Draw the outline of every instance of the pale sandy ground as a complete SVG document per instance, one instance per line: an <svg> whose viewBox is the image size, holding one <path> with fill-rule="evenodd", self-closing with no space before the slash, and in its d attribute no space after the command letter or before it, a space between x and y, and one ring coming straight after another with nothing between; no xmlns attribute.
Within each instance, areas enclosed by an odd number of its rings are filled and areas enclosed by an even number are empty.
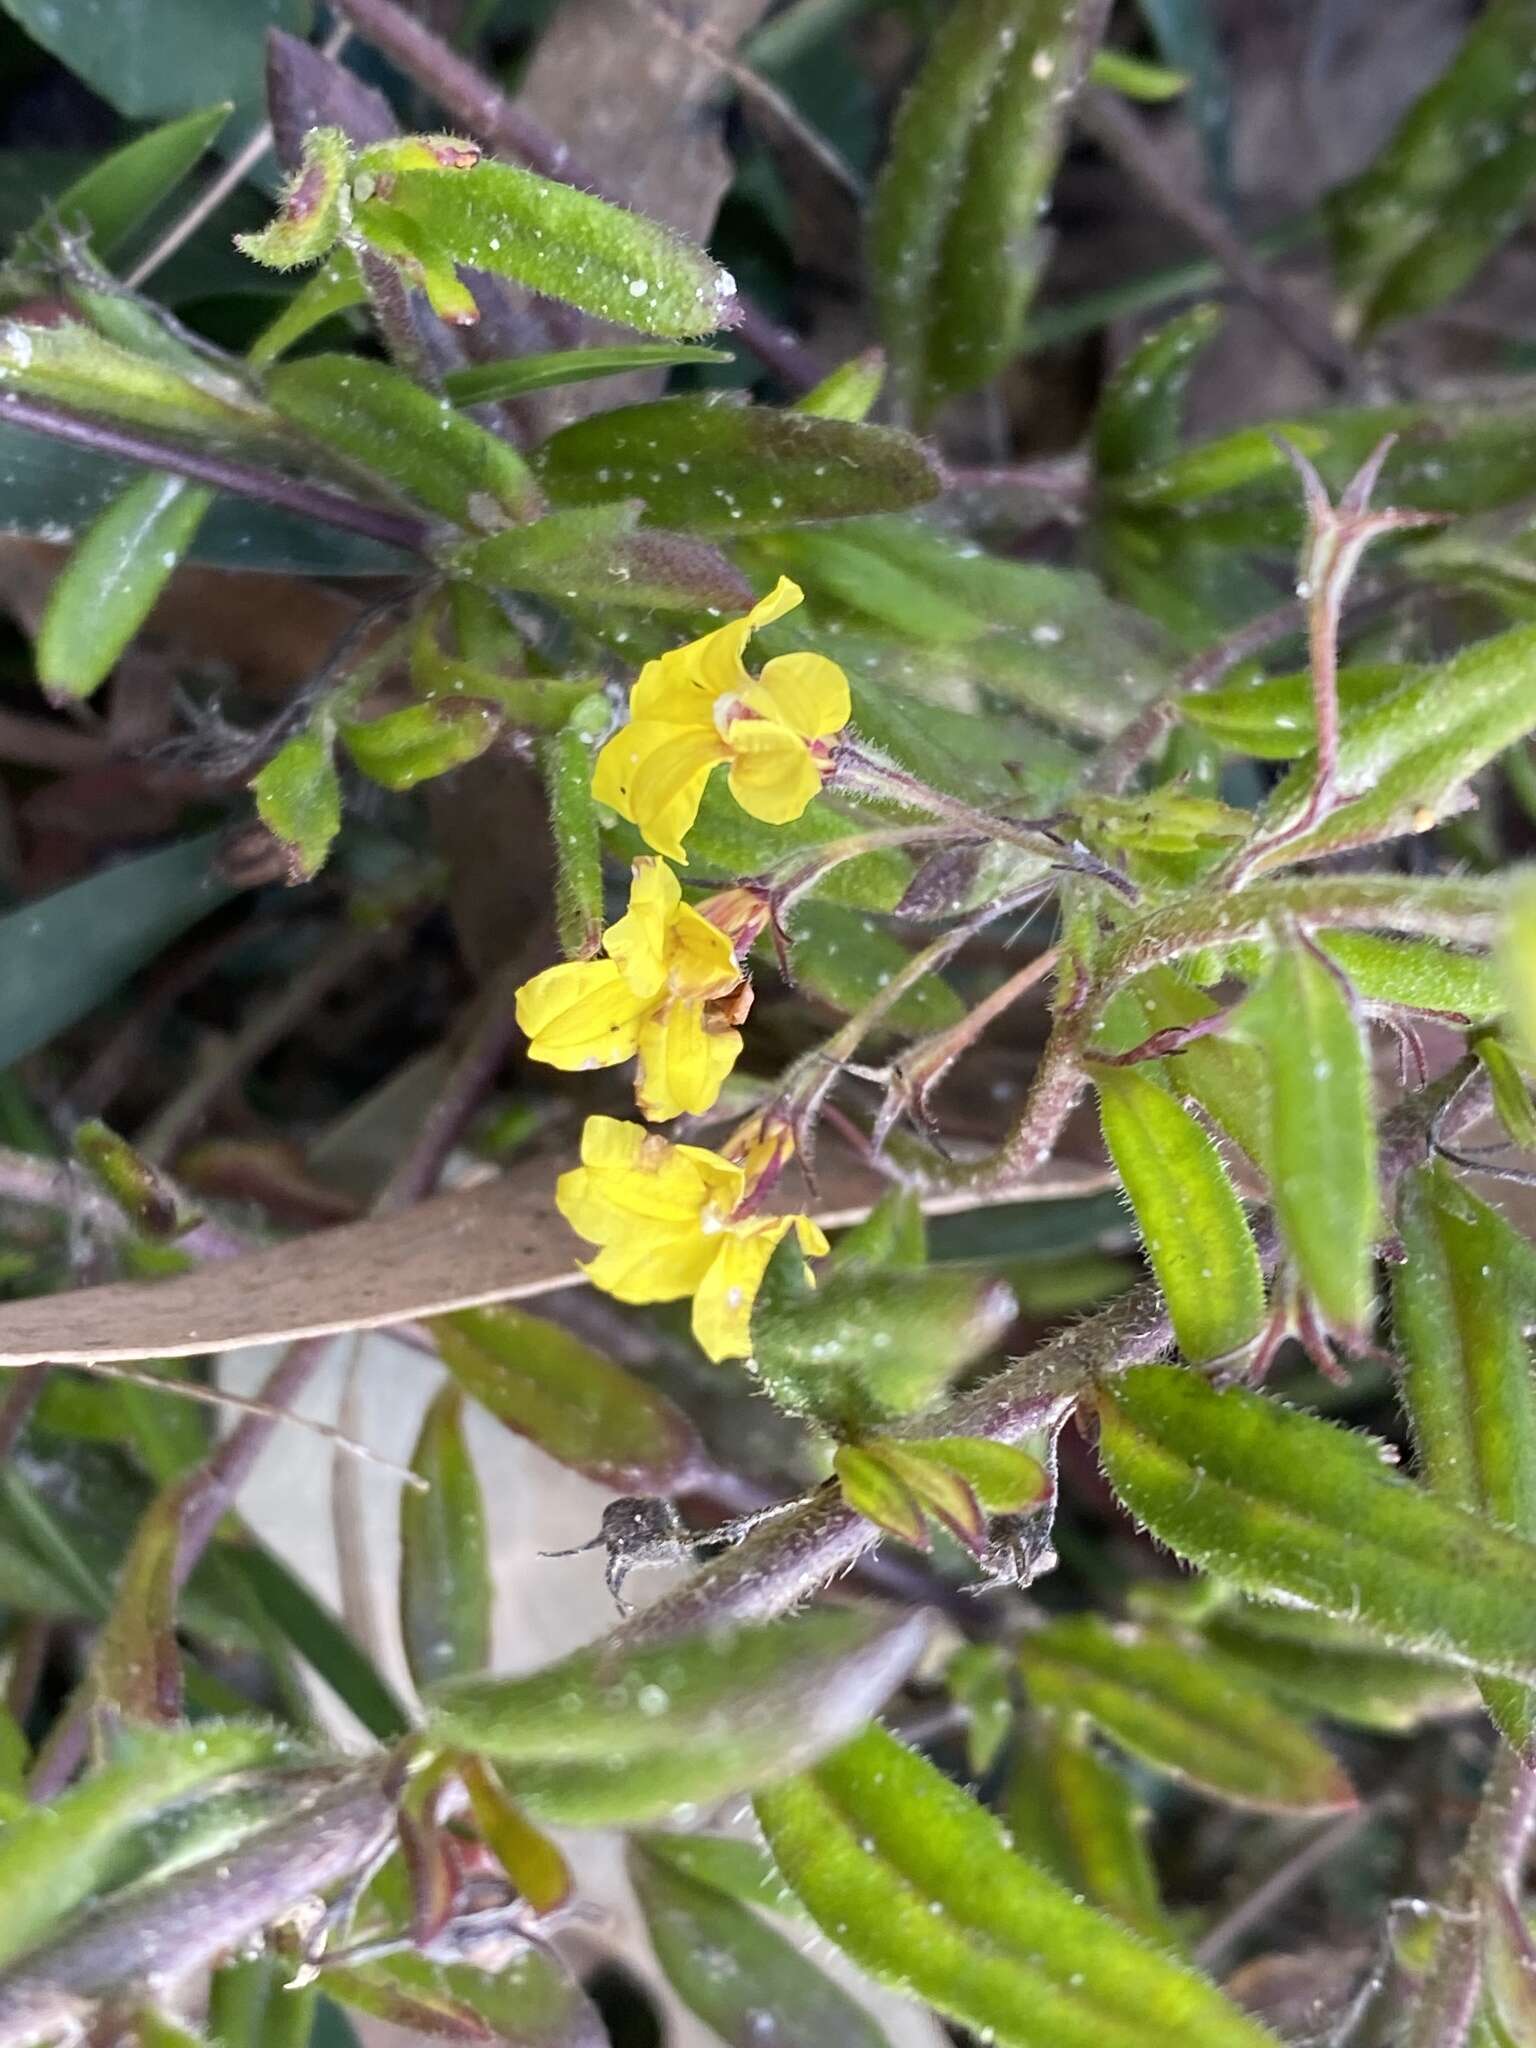
<svg viewBox="0 0 1536 2048"><path fill-rule="evenodd" d="M580 1543L595 1531L607 1493L558 1466L476 1410L470 1410L471 1439L484 1490L496 1572L495 1667L507 1673L536 1668L604 1632L614 1618L597 1554L552 1562L537 1553ZM339 1580L331 1503L331 1451L323 1441L298 1428L281 1430L241 1495L241 1511L322 1598L337 1601ZM583 1897L606 1916L603 1937L650 1990L665 2014L668 2048L718 2048L717 2037L671 1998L652 1960L642 1923L624 1878L618 1837L608 1833L582 1832L563 1837ZM355 1432L374 1449L396 1460L407 1460L425 1407L442 1375L434 1362L386 1337L370 1336L359 1343ZM370 1567L380 1665L407 1696L410 1690L392 1616L398 1553L398 1483L385 1473L359 1466L355 1473L364 1548ZM940 2048L945 2038L929 2017L863 1984L856 1988L887 2026L892 2048ZM354 1340L338 1340L303 1411L335 1422ZM258 1350L227 1354L220 1375L236 1391L254 1392L274 1355ZM340 1740L360 1744L360 1730L329 1696L323 1704ZM367 2026L369 2048L397 2048L421 2038L381 2026ZM637 1599L653 1598L667 1583L666 1573L638 1574L630 1589Z"/></svg>

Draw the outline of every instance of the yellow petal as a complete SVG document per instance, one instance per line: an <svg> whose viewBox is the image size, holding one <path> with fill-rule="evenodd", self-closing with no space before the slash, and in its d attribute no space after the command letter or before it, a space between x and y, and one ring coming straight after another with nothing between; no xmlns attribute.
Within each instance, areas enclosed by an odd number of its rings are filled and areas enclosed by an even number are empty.
<svg viewBox="0 0 1536 2048"><path fill-rule="evenodd" d="M717 1241L694 1232L670 1235L658 1233L626 1239L623 1244L606 1248L582 1267L595 1286L619 1300L638 1305L682 1299L694 1293L716 1255Z"/></svg>
<svg viewBox="0 0 1536 2048"><path fill-rule="evenodd" d="M646 663L630 693L630 719L674 724L711 726L715 689L706 672L704 655L722 635L738 635L734 656L736 669L740 670L740 656L747 634L740 621ZM720 667L719 656L708 663L710 674Z"/></svg>
<svg viewBox="0 0 1536 2048"><path fill-rule="evenodd" d="M640 1030L636 1098L643 1115L654 1121L665 1121L682 1114L700 1114L713 1106L742 1049L742 1037L735 1030L713 1031L706 1029L702 1009L694 1003L674 1000L649 1016Z"/></svg>
<svg viewBox="0 0 1536 2048"><path fill-rule="evenodd" d="M803 602L803 593L790 579L781 577L773 591L757 602L745 616L729 622L681 648L670 651L645 665L631 693L630 717L681 724L710 724L715 698L740 691L750 680L743 661L747 644L753 633Z"/></svg>
<svg viewBox="0 0 1536 2048"><path fill-rule="evenodd" d="M706 1205L726 1214L741 1198L743 1178L739 1167L702 1148L673 1145L640 1125L602 1116L590 1116L584 1125L580 1166L561 1175L556 1184L556 1207L578 1235L602 1245L629 1240L647 1231L697 1231Z"/></svg>
<svg viewBox="0 0 1536 2048"><path fill-rule="evenodd" d="M818 1257L826 1255L830 1249L829 1242L823 1230L809 1217L797 1214L792 1218L800 1248L807 1256Z"/></svg>
<svg viewBox="0 0 1536 2048"><path fill-rule="evenodd" d="M680 903L667 934L665 963L668 988L675 994L702 1000L715 1000L734 992L743 977L728 935L690 905Z"/></svg>
<svg viewBox="0 0 1536 2048"><path fill-rule="evenodd" d="M660 743L647 742L629 783L629 814L648 844L680 864L688 862L682 841L695 820L708 776L716 764L729 758L729 750L711 725L710 729L652 726L643 729L648 734L665 734Z"/></svg>
<svg viewBox="0 0 1536 2048"><path fill-rule="evenodd" d="M680 904L680 886L674 873L659 858L643 857L634 863L627 912L604 933L604 948L611 961L616 962L627 984L638 997L655 998L667 984L669 928Z"/></svg>
<svg viewBox="0 0 1536 2048"><path fill-rule="evenodd" d="M782 824L798 819L822 787L822 778L804 740L783 725L763 719L733 719L726 736L732 757L729 785L732 797L750 815L768 824Z"/></svg>
<svg viewBox="0 0 1536 2048"><path fill-rule="evenodd" d="M696 1340L712 1362L751 1355L750 1329L752 1306L775 1248L792 1225L790 1217L775 1217L728 1229L719 1242L719 1247L695 1294L691 1325Z"/></svg>
<svg viewBox="0 0 1536 2048"><path fill-rule="evenodd" d="M516 1020L529 1039L529 1057L567 1071L610 1066L631 1058L637 1049L637 1030L646 1003L635 996L614 962L601 960L559 964L537 975L516 992Z"/></svg>
<svg viewBox="0 0 1536 2048"><path fill-rule="evenodd" d="M775 714L804 738L820 738L841 730L851 716L851 697L846 674L835 662L813 651L778 656L766 663L756 683L745 694L745 700L752 708L761 710L770 704Z"/></svg>

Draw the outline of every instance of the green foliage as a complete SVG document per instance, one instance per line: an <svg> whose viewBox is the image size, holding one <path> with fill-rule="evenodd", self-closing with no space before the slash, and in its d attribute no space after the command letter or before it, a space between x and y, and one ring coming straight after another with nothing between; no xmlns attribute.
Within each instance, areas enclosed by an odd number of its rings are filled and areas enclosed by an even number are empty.
<svg viewBox="0 0 1536 2048"><path fill-rule="evenodd" d="M1329 1810L1355 1803L1348 1779L1331 1755L1303 1728L1269 1701L1265 1688L1212 1651L1175 1635L1085 1616L1055 1621L1030 1638L1020 1657L1030 1698L1061 1715L1085 1715L1112 1740L1153 1767L1237 1804L1280 1810Z"/></svg>
<svg viewBox="0 0 1536 2048"><path fill-rule="evenodd" d="M620 1487L667 1488L683 1480L695 1458L695 1439L687 1418L666 1397L551 1322L507 1305L461 1311L434 1321L433 1336L444 1362L462 1389L501 1422L538 1445L548 1455L601 1482Z"/></svg>
<svg viewBox="0 0 1536 2048"><path fill-rule="evenodd" d="M58 148L11 143L0 182L0 522L8 536L0 753L0 1366L23 1368L0 1413L0 2028L186 2048L159 1987L211 1979L206 2032L226 2048L339 2048L346 2008L432 2039L600 2048L635 2031L606 1922L545 1824L617 1831L661 1975L722 2042L880 2045L883 2029L801 1939L999 2048L1262 2048L1273 1959L1305 1950L1311 2033L1497 2048L1531 2031L1520 1773L1536 1727L1536 1271L1522 1193L1536 1141L1536 910L1524 859L1536 810L1536 410L1508 312L1535 163L1531 0L1492 0L1456 45L1389 53L1424 90L1373 163L1249 247L1230 173L1268 191L1248 29L1199 0L1105 0L802 0L731 52L614 15L622 120L564 39L578 10L464 8L451 47L395 0L346 9L345 45L294 0L2 1L18 137L58 110ZM381 1544L368 1479L307 1499L267 1440L335 1335L378 1326L406 1342L359 1371L430 1375L413 1448L349 1399L338 1427L411 1464ZM1326 242L1334 301L1163 247L1162 210L1189 221L1194 161L1248 262ZM224 1350L289 1340L256 1407L214 1432ZM1336 1966L1385 1944L1399 1894L1430 1903L1349 2011L1325 2009ZM1369 8L1328 61L1372 105L1392 81ZM337 1599L299 1571L297 1525L332 1515ZM1360 1787L1359 1835L1316 1867L1296 1817L1347 1814ZM638 1612L621 1599L636 1566L671 1573ZM1265 332L1205 301L1236 278ZM542 1502L568 1486L577 1522L545 1532ZM1180 1958L1234 1965L1229 1997ZM594 1994L563 1960L571 1915Z"/></svg>
<svg viewBox="0 0 1536 2048"><path fill-rule="evenodd" d="M1055 170L1068 106L1090 55L1090 24L1101 21L1103 11L1058 0L956 0L900 110L870 219L871 256L895 395L903 409L924 418L943 399L982 385L1015 355L1039 264L1039 216Z"/></svg>
<svg viewBox="0 0 1536 2048"><path fill-rule="evenodd" d="M1257 1337L1264 1315L1264 1288L1257 1251L1239 1201L1208 1133L1175 1095L1133 1068L1100 1069L1096 1077L1105 1142L1134 1210L1149 1261L1162 1287L1181 1352L1194 1364L1237 1356Z"/></svg>
<svg viewBox="0 0 1536 2048"><path fill-rule="evenodd" d="M1170 1547L1257 1597L1298 1601L1327 1614L1360 1621L1390 1641L1453 1658L1483 1672L1527 1678L1536 1670L1536 1609L1531 1592L1532 1545L1392 1472L1379 1444L1245 1391L1217 1392L1193 1375L1162 1367L1140 1367L1100 1397L1101 1455L1113 1485L1138 1518Z"/></svg>
<svg viewBox="0 0 1536 2048"><path fill-rule="evenodd" d="M1372 1300L1372 1250L1377 1220L1375 1127L1373 1123L1368 1053L1351 991L1336 968L1305 941L1292 935L1277 947L1267 974L1244 1006L1239 1027L1264 1055L1267 1120L1262 1152L1274 1186L1276 1209L1286 1247L1303 1284L1330 1326L1357 1338L1366 1328Z"/></svg>
<svg viewBox="0 0 1536 2048"><path fill-rule="evenodd" d="M443 1687L433 1697L424 1733L431 1744L479 1750L513 1773L520 1797L540 1819L577 1826L631 1825L662 1820L681 1804L708 1804L799 1770L860 1726L913 1666L927 1632L921 1620L848 1609L817 1611L762 1627L741 1627L615 1655L603 1648L581 1652L526 1679L469 1681Z"/></svg>
<svg viewBox="0 0 1536 2048"><path fill-rule="evenodd" d="M564 427L545 443L534 466L541 483L558 505L642 499L649 522L687 532L726 535L775 530L800 521L838 520L920 504L938 496L942 481L931 456L917 439L890 428L738 403L730 396L680 397L614 409Z"/></svg>
<svg viewBox="0 0 1536 2048"><path fill-rule="evenodd" d="M212 494L177 477L150 474L131 486L92 523L52 588L37 634L35 653L38 681L50 696L63 699L86 699L100 686L139 631L181 559L185 556L212 502Z"/></svg>
<svg viewBox="0 0 1536 2048"><path fill-rule="evenodd" d="M1361 176L1329 195L1326 216L1343 304L1353 323L1366 332L1437 306L1458 293L1514 225L1536 175L1536 140L1530 115L1536 90L1529 63L1536 18L1528 0L1495 0L1461 44L1450 67L1406 114L1390 143Z"/></svg>
<svg viewBox="0 0 1536 2048"><path fill-rule="evenodd" d="M412 1458L412 1468L424 1490L401 1493L399 1599L402 1642L413 1679L421 1687L480 1671L489 1660L492 1589L482 1493L463 1431L463 1395L452 1384L441 1391L427 1410Z"/></svg>
<svg viewBox="0 0 1536 2048"><path fill-rule="evenodd" d="M266 379L266 391L277 410L322 444L442 517L470 531L486 531L537 515L540 500L525 465L505 441L459 415L445 399L436 398L387 365L338 356L315 356L277 368Z"/></svg>
<svg viewBox="0 0 1536 2048"><path fill-rule="evenodd" d="M1258 2048L1273 2038L1195 1974L1072 1896L1063 1886L1009 1848L998 1821L926 1761L874 1727L808 1775L758 1797L757 1812L780 1870L819 1925L876 1978L921 1996L951 2017L1014 2048L1096 2043L1131 2048L1152 2030L1214 2048Z"/></svg>
<svg viewBox="0 0 1536 2048"><path fill-rule="evenodd" d="M770 2028L786 2039L848 2043L851 2048L880 2048L885 2038L870 2016L779 1934L733 1898L638 1847L631 1851L629 1867L656 1956L679 1997L731 2048L755 2048Z"/></svg>

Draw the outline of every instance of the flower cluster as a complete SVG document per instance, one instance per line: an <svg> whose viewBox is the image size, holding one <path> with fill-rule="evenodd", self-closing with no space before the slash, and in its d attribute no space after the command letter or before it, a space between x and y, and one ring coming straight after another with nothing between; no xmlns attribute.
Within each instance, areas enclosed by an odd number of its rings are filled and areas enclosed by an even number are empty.
<svg viewBox="0 0 1536 2048"><path fill-rule="evenodd" d="M768 922L764 898L737 887L690 905L665 860L647 855L634 863L627 911L603 933L600 957L553 965L519 989L516 1012L532 1057L570 1072L636 1062L636 1105L653 1122L712 1108L743 1047L739 1029L752 1003L743 957ZM835 663L813 652L775 657L754 678L742 660L752 633L801 602L801 590L782 577L776 589L742 618L646 664L631 694L629 719L601 750L594 768L593 795L634 825L657 853L686 865L684 845L714 767L728 763L731 795L764 823L786 823L800 816L832 770L834 738L851 715L847 680ZM821 1230L804 1215L762 1213L763 1200L794 1150L788 1129L755 1117L717 1154L608 1117L591 1116L584 1126L580 1165L559 1178L556 1206L578 1234L599 1248L584 1269L595 1285L622 1301L640 1304L692 1298L693 1335L714 1361L749 1355L751 1308L774 1250L792 1230L803 1255L820 1256L829 1248Z"/></svg>

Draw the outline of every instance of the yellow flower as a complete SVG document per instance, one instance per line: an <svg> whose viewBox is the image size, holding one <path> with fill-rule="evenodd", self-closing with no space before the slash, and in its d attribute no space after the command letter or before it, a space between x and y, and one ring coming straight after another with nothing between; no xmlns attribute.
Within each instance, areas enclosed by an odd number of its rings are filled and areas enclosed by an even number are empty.
<svg viewBox="0 0 1536 2048"><path fill-rule="evenodd" d="M601 1248L584 1269L594 1284L623 1302L645 1304L693 1298L692 1333L711 1361L749 1356L751 1308L775 1248L793 1228L802 1253L819 1257L829 1249L820 1227L803 1215L763 1215L752 1210L753 1187L743 1166L706 1149L673 1143L634 1124L596 1115L586 1119L579 1166L559 1176L556 1205L577 1234Z"/></svg>
<svg viewBox="0 0 1536 2048"><path fill-rule="evenodd" d="M730 792L741 808L765 823L783 824L799 817L819 790L832 762L826 740L846 724L852 708L846 676L829 658L810 652L774 657L755 680L743 665L744 651L752 633L802 602L802 591L782 576L774 590L742 618L646 664L631 693L629 722L600 750L591 787L596 798L636 825L648 844L679 863L687 864L682 842L695 820L705 785L715 766L730 763Z"/></svg>
<svg viewBox="0 0 1536 2048"><path fill-rule="evenodd" d="M683 901L677 878L661 860L645 856L635 863L627 913L605 931L605 959L559 964L533 977L517 992L516 1013L532 1057L567 1071L610 1066L638 1056L636 1095L642 1113L655 1122L710 1109L740 1053L743 1040L733 1026L743 1018L752 997L727 933Z"/></svg>

